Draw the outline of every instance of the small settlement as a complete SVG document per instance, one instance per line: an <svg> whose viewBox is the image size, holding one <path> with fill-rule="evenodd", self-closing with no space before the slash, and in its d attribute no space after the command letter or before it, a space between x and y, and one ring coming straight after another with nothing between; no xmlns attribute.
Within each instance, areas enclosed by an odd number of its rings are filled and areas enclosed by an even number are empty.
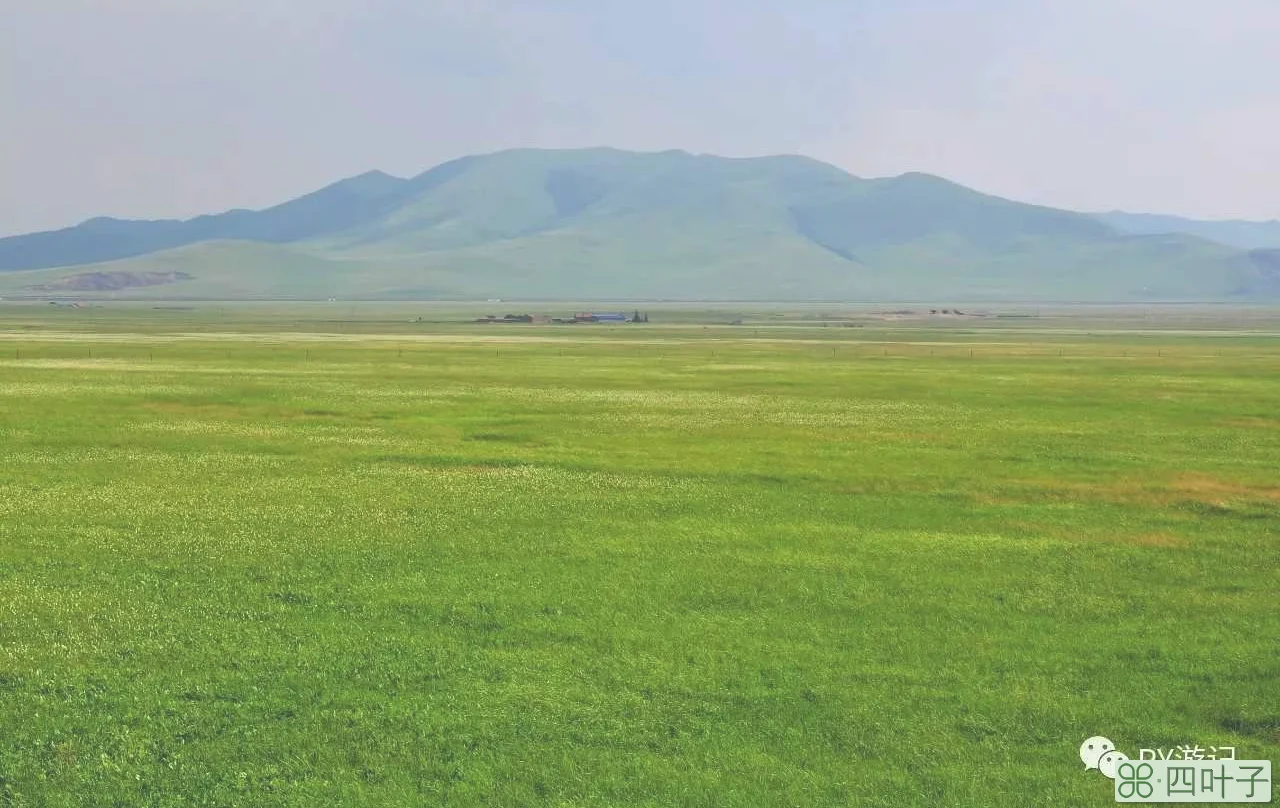
<svg viewBox="0 0 1280 808"><path fill-rule="evenodd" d="M645 323L649 321L647 313L637 311L630 317L623 313L611 312L579 312L570 317L553 317L544 315L522 314L507 314L502 316L490 315L474 319L475 323L517 323L540 324L576 324L599 323Z"/></svg>

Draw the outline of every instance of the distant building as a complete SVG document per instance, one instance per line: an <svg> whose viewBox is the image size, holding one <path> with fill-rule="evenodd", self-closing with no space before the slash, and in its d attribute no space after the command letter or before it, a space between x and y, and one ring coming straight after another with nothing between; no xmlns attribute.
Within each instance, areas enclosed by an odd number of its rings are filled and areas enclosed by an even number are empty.
<svg viewBox="0 0 1280 808"><path fill-rule="evenodd" d="M483 323L531 323L535 322L535 316L528 314L507 314L501 317L490 315L475 319L474 322Z"/></svg>
<svg viewBox="0 0 1280 808"><path fill-rule="evenodd" d="M550 324L554 323L565 324L632 322L625 314L612 312L578 312L571 318L559 318L542 315L509 313L502 316L492 314L474 318L473 323L499 324L528 323L533 324ZM643 320L636 319L637 322L647 322L647 314Z"/></svg>

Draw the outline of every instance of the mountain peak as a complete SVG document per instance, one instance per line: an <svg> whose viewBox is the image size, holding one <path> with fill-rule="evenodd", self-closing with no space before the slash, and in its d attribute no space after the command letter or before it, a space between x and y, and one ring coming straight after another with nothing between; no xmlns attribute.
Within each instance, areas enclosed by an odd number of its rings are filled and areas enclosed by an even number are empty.
<svg viewBox="0 0 1280 808"><path fill-rule="evenodd" d="M874 180L861 180L828 163L797 155L731 158L677 150L642 153L605 149L519 149L453 160L407 180L373 169L264 210L235 211L182 221L132 222L102 218L59 232L0 239L0 292L36 288L34 276L5 278L3 270L92 265L124 258L112 271L183 272L190 276L144 294L416 297L929 300L1208 300L1279 294L1272 255L1253 256L1193 238L1131 238L1086 215L989 196L923 171Z"/></svg>
<svg viewBox="0 0 1280 808"><path fill-rule="evenodd" d="M355 176L340 180L308 195L312 196L338 190L350 193L356 193L363 196L374 196L387 193L408 182L408 180L396 177L379 170L371 170Z"/></svg>
<svg viewBox="0 0 1280 808"><path fill-rule="evenodd" d="M921 187L956 188L968 191L972 190L955 182L934 174L916 171L909 171L895 176L883 178L887 181L904 184L909 184Z"/></svg>

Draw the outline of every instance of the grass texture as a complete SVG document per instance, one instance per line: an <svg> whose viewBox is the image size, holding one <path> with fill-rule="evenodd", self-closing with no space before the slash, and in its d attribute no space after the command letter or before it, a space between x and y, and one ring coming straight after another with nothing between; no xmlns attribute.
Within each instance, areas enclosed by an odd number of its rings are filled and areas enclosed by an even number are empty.
<svg viewBox="0 0 1280 808"><path fill-rule="evenodd" d="M1111 804L1110 783L1078 761L1081 740L1102 733L1128 751L1187 743L1235 745L1241 758L1279 757L1280 433L1277 339L1267 336L905 331L889 337L850 329L686 327L476 330L421 326L391 334L313 323L311 332L178 331L151 321L74 330L44 321L0 333L0 806L250 806L1082 806Z"/></svg>

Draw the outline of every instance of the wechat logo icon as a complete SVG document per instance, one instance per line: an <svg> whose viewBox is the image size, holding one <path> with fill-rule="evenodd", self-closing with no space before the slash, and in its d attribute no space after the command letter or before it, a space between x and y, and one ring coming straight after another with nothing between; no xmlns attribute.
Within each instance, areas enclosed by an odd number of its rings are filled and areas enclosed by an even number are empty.
<svg viewBox="0 0 1280 808"><path fill-rule="evenodd" d="M1124 753L1117 750L1115 744L1110 739L1100 736L1095 736L1085 740L1080 746L1080 758L1084 762L1086 769L1095 769L1108 778L1114 780L1117 775L1118 766L1129 759Z"/></svg>

